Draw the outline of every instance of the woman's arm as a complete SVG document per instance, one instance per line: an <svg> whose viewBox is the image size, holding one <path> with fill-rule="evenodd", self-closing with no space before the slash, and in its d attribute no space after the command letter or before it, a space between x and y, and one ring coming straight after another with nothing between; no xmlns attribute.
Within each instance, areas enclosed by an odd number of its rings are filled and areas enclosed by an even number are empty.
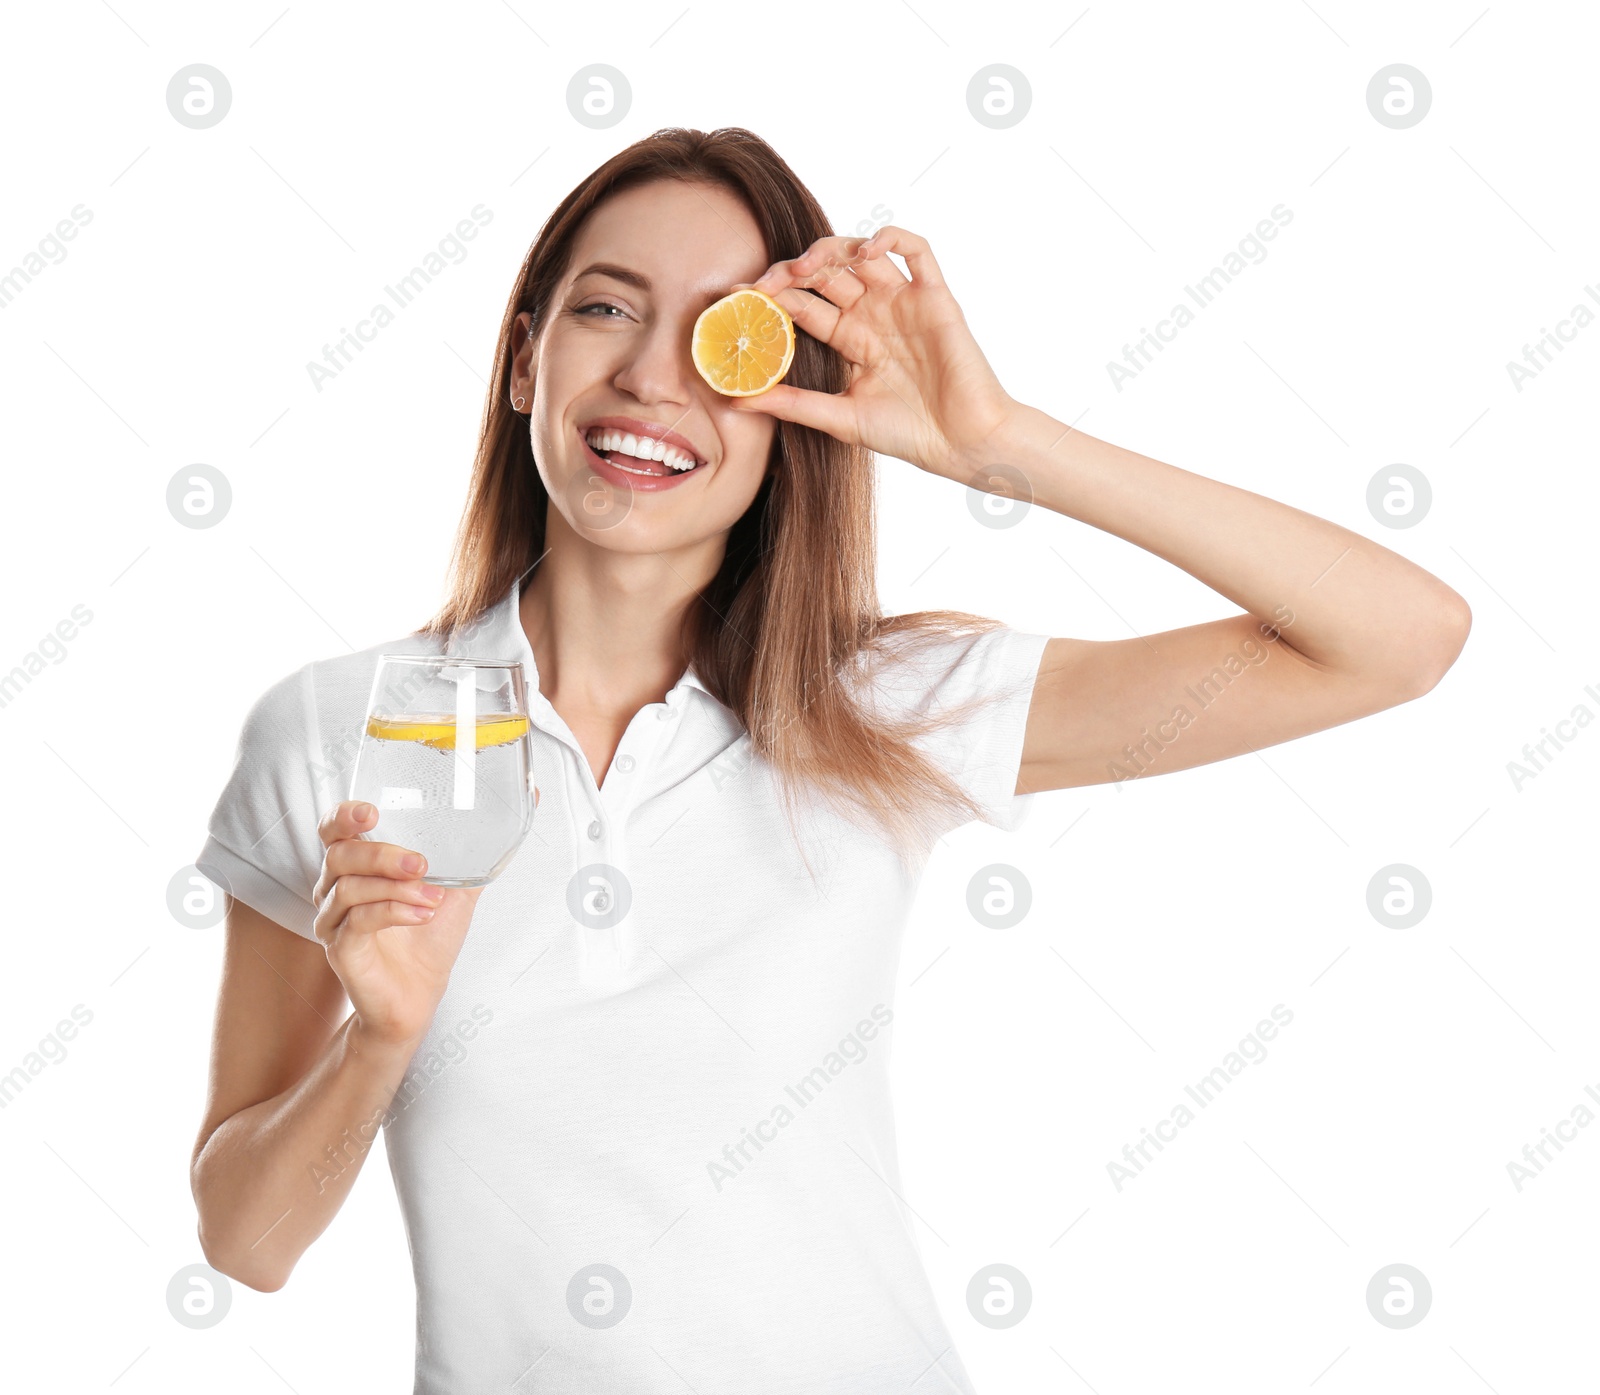
<svg viewBox="0 0 1600 1395"><path fill-rule="evenodd" d="M1017 789L1020 793L1112 781L1204 764L1331 727L1414 698L1429 690L1458 656L1471 625L1462 597L1430 573L1356 533L1271 499L1166 465L1077 432L1007 395L975 341L925 239L888 224L870 239L826 237L751 283L781 301L800 329L836 349L850 364L849 388L837 396L781 384L758 396L732 400L733 409L765 412L899 458L953 483L1012 492L1000 471L984 486L982 473L1001 462L1022 472L1035 503L1117 535L1181 567L1239 606L1245 614L1149 636L1103 642L1058 638L1047 643L1035 688ZM909 276L888 259L891 251L904 257Z"/></svg>
<svg viewBox="0 0 1600 1395"><path fill-rule="evenodd" d="M396 1048L362 1040L354 1013L343 1019L347 998L322 945L299 936L236 900L228 910L226 948L213 1039L208 1100L190 1168L202 1251L214 1269L258 1291L280 1290L301 1255L331 1222L349 1192L399 1086L416 1044Z"/></svg>
<svg viewBox="0 0 1600 1395"><path fill-rule="evenodd" d="M296 1262L337 1213L398 1094L405 1109L415 1093L401 1084L444 993L483 889L425 886L426 859L404 847L360 836L379 811L365 801L345 800L327 809L317 827L326 852L311 898L317 912L310 939L296 934L237 900L229 902L224 965L214 1033L209 1099L190 1168L202 1249L214 1268L256 1289L282 1288Z"/></svg>
<svg viewBox="0 0 1600 1395"><path fill-rule="evenodd" d="M1240 607L1245 615L1117 642L1053 638L1046 647L1030 712L1018 793L1090 784L1189 768L1322 730L1418 697L1432 688L1460 654L1470 628L1471 612L1461 596L1428 571L1354 532L1269 498L1188 472L1079 433L1037 409L1015 403L992 438L986 453L1020 470L1039 505L1115 534L1179 566Z"/></svg>

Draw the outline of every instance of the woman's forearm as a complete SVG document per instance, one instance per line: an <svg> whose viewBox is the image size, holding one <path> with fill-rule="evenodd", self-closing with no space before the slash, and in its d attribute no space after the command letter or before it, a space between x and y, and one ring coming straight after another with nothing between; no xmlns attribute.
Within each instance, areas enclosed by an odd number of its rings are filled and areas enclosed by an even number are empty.
<svg viewBox="0 0 1600 1395"><path fill-rule="evenodd" d="M416 1046L375 1045L361 1038L353 1013L341 1026L310 1070L291 1088L231 1116L215 1129L195 1160L190 1179L198 1209L201 1247L212 1268L252 1288L269 1292L282 1287L299 1258L328 1225L348 1194L406 1071Z"/></svg>
<svg viewBox="0 0 1600 1395"><path fill-rule="evenodd" d="M1126 539L1180 567L1252 615L1280 623L1285 607L1293 619L1283 638L1303 655L1325 669L1432 684L1459 654L1470 624L1470 610L1460 595L1430 572L1357 533L1273 499L1186 471L1078 432L1038 409L1020 404L991 443L990 459L1015 465L1027 479L1038 504Z"/></svg>

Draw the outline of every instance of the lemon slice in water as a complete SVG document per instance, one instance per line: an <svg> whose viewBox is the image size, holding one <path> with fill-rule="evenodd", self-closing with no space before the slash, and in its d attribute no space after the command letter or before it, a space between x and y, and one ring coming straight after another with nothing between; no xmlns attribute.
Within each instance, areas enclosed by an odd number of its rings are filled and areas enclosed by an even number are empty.
<svg viewBox="0 0 1600 1395"><path fill-rule="evenodd" d="M454 750L456 745L456 723L448 717L430 715L412 718L369 717L365 733L375 739L389 741L416 741L437 750ZM511 714L482 715L477 719L476 746L479 750L504 744L520 737L529 730L529 718L525 715Z"/></svg>

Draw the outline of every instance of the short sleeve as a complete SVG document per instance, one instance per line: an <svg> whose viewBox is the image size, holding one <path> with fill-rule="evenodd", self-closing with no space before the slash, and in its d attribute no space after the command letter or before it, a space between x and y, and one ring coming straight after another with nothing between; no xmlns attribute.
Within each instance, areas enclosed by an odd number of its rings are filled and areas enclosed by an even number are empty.
<svg viewBox="0 0 1600 1395"><path fill-rule="evenodd" d="M195 864L203 875L238 899L299 935L315 941L313 892L323 860L315 779L321 756L310 664L271 685L256 701L245 718L237 746L234 767L208 822L208 836Z"/></svg>
<svg viewBox="0 0 1600 1395"><path fill-rule="evenodd" d="M897 673L889 684L917 711L931 714L972 705L962 716L916 739L917 747L934 760L977 803L982 821L1007 832L1019 828L1032 804L1032 795L1015 795L1025 741L1026 727L1038 671L1049 637L1001 625L980 633L946 636L934 644L917 643L905 651L914 657L909 669Z"/></svg>

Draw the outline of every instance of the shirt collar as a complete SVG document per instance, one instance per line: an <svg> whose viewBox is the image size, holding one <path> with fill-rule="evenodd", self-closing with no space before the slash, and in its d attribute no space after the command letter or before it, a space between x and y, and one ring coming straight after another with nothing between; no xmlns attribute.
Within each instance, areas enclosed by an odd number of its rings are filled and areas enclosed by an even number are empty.
<svg viewBox="0 0 1600 1395"><path fill-rule="evenodd" d="M538 675L535 659L520 620L520 577L515 579L502 599L474 620L449 635L445 652L450 655L521 660L530 692L538 692ZM672 690L697 689L711 696L709 690L697 674L692 661Z"/></svg>

